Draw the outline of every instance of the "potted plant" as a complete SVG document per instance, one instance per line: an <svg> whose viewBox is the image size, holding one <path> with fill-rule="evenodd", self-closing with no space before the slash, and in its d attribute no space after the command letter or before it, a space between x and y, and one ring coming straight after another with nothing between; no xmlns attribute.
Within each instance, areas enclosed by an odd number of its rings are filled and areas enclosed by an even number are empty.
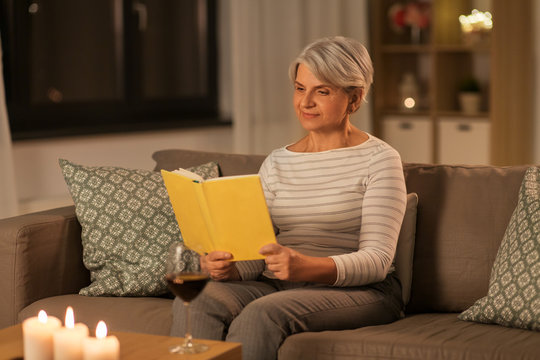
<svg viewBox="0 0 540 360"><path fill-rule="evenodd" d="M480 112L481 95L480 90L481 92L480 86L477 80L473 77L469 77L462 81L459 87L459 93L458 95L460 107L463 112L467 114L474 114Z"/></svg>

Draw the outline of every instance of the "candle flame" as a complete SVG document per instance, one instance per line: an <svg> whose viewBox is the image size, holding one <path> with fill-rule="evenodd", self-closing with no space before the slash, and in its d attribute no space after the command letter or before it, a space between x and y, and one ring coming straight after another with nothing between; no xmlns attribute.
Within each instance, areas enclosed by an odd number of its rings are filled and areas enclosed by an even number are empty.
<svg viewBox="0 0 540 360"><path fill-rule="evenodd" d="M46 324L47 322L47 314L44 310L40 310L38 314L38 319L40 323Z"/></svg>
<svg viewBox="0 0 540 360"><path fill-rule="evenodd" d="M104 321L99 321L96 328L96 338L102 339L106 337L107 335L107 327Z"/></svg>
<svg viewBox="0 0 540 360"><path fill-rule="evenodd" d="M68 328L73 329L74 327L74 315L73 308L70 306L68 306L66 310L65 321L65 327Z"/></svg>

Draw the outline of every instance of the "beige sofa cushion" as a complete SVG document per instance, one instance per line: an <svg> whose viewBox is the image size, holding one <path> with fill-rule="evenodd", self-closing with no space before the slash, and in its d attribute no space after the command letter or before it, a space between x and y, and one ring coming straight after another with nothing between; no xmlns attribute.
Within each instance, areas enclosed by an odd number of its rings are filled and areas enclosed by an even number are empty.
<svg viewBox="0 0 540 360"><path fill-rule="evenodd" d="M417 192L419 199L418 208L413 271L414 275L411 288L411 299L406 312L461 312L470 306L478 299L486 295L492 266L505 231L517 202L519 189L527 166L511 167L428 165L404 164L404 170L408 192Z"/></svg>
<svg viewBox="0 0 540 360"><path fill-rule="evenodd" d="M369 360L376 359L413 359L417 360L460 359L496 359L500 360L537 359L540 352L540 332L467 322L458 320L456 312L448 314L424 314L414 315L390 324L365 327L353 330L312 332L298 334L288 337L279 350L279 360L315 359L322 360L341 359Z"/></svg>

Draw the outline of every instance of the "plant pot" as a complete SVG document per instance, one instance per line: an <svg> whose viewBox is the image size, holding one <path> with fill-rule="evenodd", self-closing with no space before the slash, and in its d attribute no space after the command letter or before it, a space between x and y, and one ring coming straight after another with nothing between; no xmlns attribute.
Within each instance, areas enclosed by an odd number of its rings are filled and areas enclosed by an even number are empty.
<svg viewBox="0 0 540 360"><path fill-rule="evenodd" d="M461 111L467 114L475 114L480 112L480 108L481 98L480 93L476 92L459 92L459 102Z"/></svg>

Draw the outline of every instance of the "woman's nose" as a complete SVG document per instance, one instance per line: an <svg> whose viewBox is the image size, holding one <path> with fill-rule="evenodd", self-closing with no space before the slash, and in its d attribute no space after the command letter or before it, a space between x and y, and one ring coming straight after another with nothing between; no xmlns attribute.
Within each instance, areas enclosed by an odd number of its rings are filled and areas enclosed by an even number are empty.
<svg viewBox="0 0 540 360"><path fill-rule="evenodd" d="M312 107L314 104L313 97L311 93L307 92L308 93L305 93L301 100L301 106L307 108Z"/></svg>

